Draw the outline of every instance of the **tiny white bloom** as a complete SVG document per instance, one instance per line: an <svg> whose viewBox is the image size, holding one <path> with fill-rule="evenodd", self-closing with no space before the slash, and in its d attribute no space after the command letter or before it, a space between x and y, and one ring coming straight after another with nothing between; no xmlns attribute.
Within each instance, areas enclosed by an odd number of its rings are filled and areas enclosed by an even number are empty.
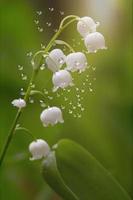
<svg viewBox="0 0 133 200"><path fill-rule="evenodd" d="M53 74L52 81L54 85L53 91L55 92L58 88L65 88L69 86L73 86L72 77L70 73L71 72L69 72L66 70L61 70L57 72L56 72Z"/></svg>
<svg viewBox="0 0 133 200"><path fill-rule="evenodd" d="M13 106L20 108L26 107L26 103L24 99L18 98L20 99L15 99L11 102Z"/></svg>
<svg viewBox="0 0 133 200"><path fill-rule="evenodd" d="M53 72L54 72L58 71L65 62L65 59L66 57L62 51L63 50L57 49L52 50L49 54L49 55L46 59L46 63L48 68Z"/></svg>
<svg viewBox="0 0 133 200"><path fill-rule="evenodd" d="M46 109L41 113L40 118L44 126L48 126L49 124L54 125L58 123L58 122L63 123L64 121L62 116L62 112L60 108L56 107L51 107Z"/></svg>
<svg viewBox="0 0 133 200"><path fill-rule="evenodd" d="M29 149L30 153L32 154L32 158L29 159L31 160L37 160L47 156L49 154L50 150L50 148L46 141L45 141L41 139L37 139L37 140L32 142L31 144L30 142Z"/></svg>
<svg viewBox="0 0 133 200"><path fill-rule="evenodd" d="M80 18L77 24L77 28L78 32L82 35L80 36L86 37L89 33L96 32L96 27L99 26L99 22L95 23L95 21L90 17L84 17Z"/></svg>
<svg viewBox="0 0 133 200"><path fill-rule="evenodd" d="M106 49L107 47L105 45L105 41L104 37L101 33L97 32L93 33L91 33L86 36L85 39L85 45L89 52L95 52L99 49Z"/></svg>
<svg viewBox="0 0 133 200"><path fill-rule="evenodd" d="M66 61L67 67L66 69L72 71L72 72L77 71L81 72L85 70L87 66L87 60L85 54L81 52L77 52L75 53L71 53L66 57Z"/></svg>

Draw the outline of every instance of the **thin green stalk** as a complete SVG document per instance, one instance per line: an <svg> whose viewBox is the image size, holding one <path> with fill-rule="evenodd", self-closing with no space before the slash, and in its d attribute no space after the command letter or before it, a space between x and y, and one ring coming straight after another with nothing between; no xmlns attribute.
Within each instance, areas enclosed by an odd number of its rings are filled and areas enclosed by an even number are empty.
<svg viewBox="0 0 133 200"><path fill-rule="evenodd" d="M4 159L10 144L12 140L13 136L14 135L16 126L21 115L23 110L23 108L19 108L21 109L18 109L17 113L13 122L10 130L5 143L2 150L0 157L0 167L2 164ZM76 18L71 20L70 21L63 26L64 27L59 28L58 32L53 36L49 43L46 47L44 51L44 55L45 54L49 51L53 44L56 39L65 28L69 25L76 20ZM32 84L33 84L37 75L39 68L39 67L36 69L33 69L33 70L30 82L29 83L26 93L24 97L24 100L27 102L30 95L30 92L32 88ZM42 60L41 58L40 65L39 65L40 67Z"/></svg>

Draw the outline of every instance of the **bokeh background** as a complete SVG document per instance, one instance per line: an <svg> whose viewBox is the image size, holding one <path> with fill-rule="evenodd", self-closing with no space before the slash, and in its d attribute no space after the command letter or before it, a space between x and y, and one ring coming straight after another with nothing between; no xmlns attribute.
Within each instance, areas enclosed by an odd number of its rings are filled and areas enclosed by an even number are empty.
<svg viewBox="0 0 133 200"><path fill-rule="evenodd" d="M83 75L74 75L75 82L80 90L84 89L86 91L80 94L84 111L77 110L72 112L78 112L79 117L69 113L70 108L68 102L72 101L75 106L77 102L76 95L76 90L72 89L70 93L66 92L60 97L55 96L52 100L48 99L48 95L46 95L45 103L51 105L61 105L67 107L63 110L65 123L57 125L53 127L44 128L41 123L39 117L40 113L43 109L40 105L39 101L42 97L34 97L22 116L19 123L30 130L36 137L46 139L51 146L57 142L60 138L69 138L79 143L94 155L116 178L133 198L133 95L132 91L133 81L132 57L131 53L132 49L132 4L130 0L126 1L122 0L59 0L14 0L10 1L6 0L0 1L0 99L0 151L4 142L16 112L16 109L11 106L11 101L15 98L20 97L20 90L25 90L27 86L29 78L31 74L30 55L41 49L41 44L46 45L64 16L71 14L82 16L89 16L102 23L98 30L103 33L105 37L108 50L99 51L97 54L88 54L88 61L91 66ZM44 181L41 175L41 171L40 162L30 162L29 157L28 146L32 139L22 131L16 134L9 149L3 166L0 170L0 200L12 199L17 200L56 200L62 199L52 191ZM76 30L76 24L72 24L60 37L70 43L77 50L85 50L83 42ZM51 91L52 86L51 81L51 74L47 69L40 71L36 84L36 88L41 90L45 89L49 91L51 96L53 95ZM18 71L18 65L24 66L22 71ZM89 82L85 81L88 73L89 75ZM42 11L42 15L38 15L36 11ZM22 80L22 72L27 77ZM49 10L54 7L54 11Z"/></svg>

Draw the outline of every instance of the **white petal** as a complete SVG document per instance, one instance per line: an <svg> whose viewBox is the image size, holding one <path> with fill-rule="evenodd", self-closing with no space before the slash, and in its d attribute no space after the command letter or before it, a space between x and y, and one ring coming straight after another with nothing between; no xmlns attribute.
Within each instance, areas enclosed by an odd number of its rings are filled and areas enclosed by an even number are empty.
<svg viewBox="0 0 133 200"><path fill-rule="evenodd" d="M49 54L49 55L46 59L46 63L48 68L53 72L54 72L58 71L65 62L65 59L66 57L62 51L63 50L57 49L52 50Z"/></svg>
<svg viewBox="0 0 133 200"><path fill-rule="evenodd" d="M61 70L53 74L52 81L54 85L54 89L53 90L55 91L59 88L65 88L69 86L71 86L72 82L72 77L70 73L71 72L69 72L66 70Z"/></svg>
<svg viewBox="0 0 133 200"><path fill-rule="evenodd" d="M48 126L49 124L54 125L58 123L58 122L63 123L64 121L62 116L62 112L60 108L56 107L51 107L46 109L41 113L40 118L44 126Z"/></svg>
<svg viewBox="0 0 133 200"><path fill-rule="evenodd" d="M97 32L93 33L91 33L86 36L85 41L85 45L87 48L89 52L95 52L99 49L106 49L105 45L105 41L104 37L101 33Z"/></svg>
<svg viewBox="0 0 133 200"><path fill-rule="evenodd" d="M37 139L37 140L32 142L31 144L30 142L29 149L29 150L33 157L29 159L32 160L37 160L47 156L49 154L50 150L50 148L46 141L45 141L41 139Z"/></svg>
<svg viewBox="0 0 133 200"><path fill-rule="evenodd" d="M87 66L87 60L85 54L81 52L75 52L77 53L72 53L67 56L66 59L67 68L66 69L73 72L76 71L81 71L81 72L85 70Z"/></svg>
<svg viewBox="0 0 133 200"><path fill-rule="evenodd" d="M20 108L22 108L26 106L26 104L25 100L20 98L21 99L15 99L11 102L13 106Z"/></svg>
<svg viewBox="0 0 133 200"><path fill-rule="evenodd" d="M95 32L96 31L96 27L100 24L94 22L94 20L90 17L84 17L80 18L80 19L77 24L77 28L78 32L82 35L80 36L86 37L87 35L88 34L92 32Z"/></svg>

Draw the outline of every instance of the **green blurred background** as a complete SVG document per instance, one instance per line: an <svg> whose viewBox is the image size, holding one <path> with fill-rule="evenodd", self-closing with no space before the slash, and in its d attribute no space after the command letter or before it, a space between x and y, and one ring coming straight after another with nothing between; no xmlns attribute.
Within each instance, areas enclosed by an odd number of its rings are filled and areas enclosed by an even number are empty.
<svg viewBox="0 0 133 200"><path fill-rule="evenodd" d="M44 128L40 122L39 115L43 108L39 105L39 97L34 97L34 104L29 104L20 120L20 124L29 129L36 137L46 139L50 145L54 144L61 138L69 138L81 144L97 158L116 178L129 193L133 198L133 113L132 76L133 72L131 59L132 43L132 5L131 1L117 0L69 0L65 1L61 0L14 0L10 1L6 0L0 1L0 93L0 151L4 142L16 112L16 109L11 106L11 101L15 98L20 97L20 88L26 89L31 72L30 57L26 55L29 52L35 52L41 48L41 44L46 45L63 17L72 14L83 16L89 16L102 23L98 30L103 33L105 37L108 50L88 55L88 61L93 67L88 70L82 75L75 75L75 82L80 89L83 90L83 83L86 78L86 73L89 73L89 82L86 82L84 87L85 93L81 92L82 102L85 109L81 118L74 117L73 114L69 114L69 110L68 101L77 104L74 88L70 93L64 92L64 95L58 98L55 94L53 100L49 100L47 96L45 102L51 105L65 105L64 116L65 123L57 125L53 127ZM12 199L27 200L40 200L44 199L49 200L60 199L47 185L42 179L41 172L40 162L29 162L28 144L33 140L22 131L15 136L9 149L3 166L0 170L0 200ZM60 37L73 45L76 50L84 49L83 42L78 43L81 39L76 30L76 24L72 24ZM35 88L43 90L45 87L50 93L52 86L50 79L52 74L47 69L39 73ZM21 78L21 74L17 67L19 64L24 66L23 73L27 75L27 80L23 81ZM43 32L38 32L38 27L43 27ZM42 15L38 15L36 11L42 11ZM54 8L53 13L48 8ZM68 97L70 99L65 101L64 97ZM40 20L37 25L35 20ZM90 93L90 87L94 90ZM48 26L47 22L52 24Z"/></svg>

